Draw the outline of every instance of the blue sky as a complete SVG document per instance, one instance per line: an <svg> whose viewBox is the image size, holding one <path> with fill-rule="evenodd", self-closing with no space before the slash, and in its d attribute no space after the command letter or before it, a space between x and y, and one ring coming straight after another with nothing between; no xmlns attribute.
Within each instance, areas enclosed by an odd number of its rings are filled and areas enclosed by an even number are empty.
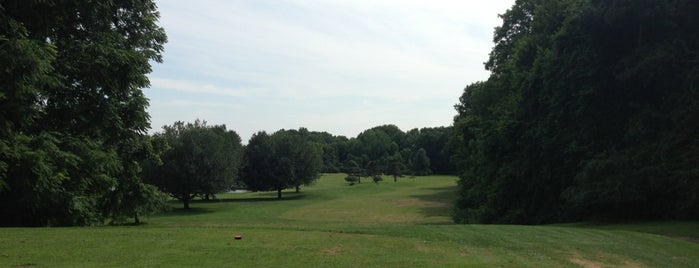
<svg viewBox="0 0 699 268"><path fill-rule="evenodd" d="M410 1L364 0L306 1L302 0L200 1L156 0L161 14L160 24L166 29L169 40L165 47L163 64L154 64L150 75L151 87L144 91L150 102L152 133L178 120L190 122L198 118L213 124L224 124L238 133L245 142L254 133L261 130L272 132L281 129L295 129L300 127L352 137L369 128L384 124L394 124L406 131L413 128L449 126L455 113L453 108L466 85L488 78L483 66L492 47L492 30L501 22L497 15L505 12L515 1Z"/></svg>

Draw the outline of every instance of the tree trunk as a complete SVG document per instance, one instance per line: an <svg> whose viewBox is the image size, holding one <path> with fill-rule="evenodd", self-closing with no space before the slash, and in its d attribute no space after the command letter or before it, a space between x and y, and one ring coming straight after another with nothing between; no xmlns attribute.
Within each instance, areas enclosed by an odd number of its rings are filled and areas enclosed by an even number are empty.
<svg viewBox="0 0 699 268"><path fill-rule="evenodd" d="M279 188L277 190L277 197L278 199L282 199L282 190L283 189Z"/></svg>
<svg viewBox="0 0 699 268"><path fill-rule="evenodd" d="M190 198L192 198L188 195L190 194L184 194L182 199L183 203L184 209L188 209L190 208L189 204L190 202Z"/></svg>
<svg viewBox="0 0 699 268"><path fill-rule="evenodd" d="M397 182L397 176L396 175L392 176L394 177L394 182Z"/></svg>
<svg viewBox="0 0 699 268"><path fill-rule="evenodd" d="M138 213L136 212L134 212L134 222L136 225L140 224L140 219L139 221Z"/></svg>
<svg viewBox="0 0 699 268"><path fill-rule="evenodd" d="M299 193L300 191L300 186L298 185L295 186L296 193Z"/></svg>

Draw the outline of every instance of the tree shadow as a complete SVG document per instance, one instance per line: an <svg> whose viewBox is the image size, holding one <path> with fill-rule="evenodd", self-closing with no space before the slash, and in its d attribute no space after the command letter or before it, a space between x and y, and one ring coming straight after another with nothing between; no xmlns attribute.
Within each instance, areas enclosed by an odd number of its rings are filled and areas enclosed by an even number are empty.
<svg viewBox="0 0 699 268"><path fill-rule="evenodd" d="M304 199L306 195L302 193L287 193L283 194L282 199L278 199L275 192L274 194L266 194L262 196L248 197L232 198L230 197L218 198L214 200L196 200L191 203L236 203L259 202L275 202L273 201L281 202L288 201Z"/></svg>
<svg viewBox="0 0 699 268"><path fill-rule="evenodd" d="M277 192L256 192L255 196L249 197L230 197L232 196L218 197L215 199L194 199L188 202L190 206L195 206L199 204L233 203L244 203L267 202L272 202L276 201L279 202L297 200L303 199L307 197L305 193L301 192L297 193L296 192L286 193L283 194L281 199L277 199ZM189 214L200 214L210 212L214 210L200 207L191 207L188 209L182 208L182 201L176 200L172 200L171 204L174 210L190 211ZM195 210L209 210L205 212L191 212ZM174 208L179 205L179 208Z"/></svg>
<svg viewBox="0 0 699 268"><path fill-rule="evenodd" d="M210 199L210 200L195 199L190 201L190 208L186 209L182 207L183 205L181 201L175 200L170 201L171 209L158 215L161 216L181 216L205 214L214 212L217 209L199 206L196 205L223 203L244 203L267 202L280 202L304 199L306 196L303 192L297 193L284 193L281 200L277 198L276 192L261 192L252 197L232 197L228 196L223 198Z"/></svg>
<svg viewBox="0 0 699 268"><path fill-rule="evenodd" d="M428 206L420 208L420 213L427 217L437 217L442 216L451 217L454 203L456 199L457 186L446 186L444 187L439 187L425 188L432 192L428 194L418 195L412 195L411 197L419 199L419 200L431 203L437 203L441 205L436 206Z"/></svg>
<svg viewBox="0 0 699 268"><path fill-rule="evenodd" d="M143 220L142 218L139 223L135 223L131 217L128 221L122 222L110 222L106 224L109 226L129 227L135 227L148 225L148 222Z"/></svg>
<svg viewBox="0 0 699 268"><path fill-rule="evenodd" d="M191 207L187 209L180 207L178 208L173 208L170 210L159 215L160 216L187 216L205 214L213 212L214 210L208 208L200 207Z"/></svg>

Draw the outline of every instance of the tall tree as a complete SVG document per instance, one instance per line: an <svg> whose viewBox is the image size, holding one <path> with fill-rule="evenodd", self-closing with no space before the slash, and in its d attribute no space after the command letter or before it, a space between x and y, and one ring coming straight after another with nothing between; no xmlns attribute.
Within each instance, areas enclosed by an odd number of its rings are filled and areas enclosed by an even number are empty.
<svg viewBox="0 0 699 268"><path fill-rule="evenodd" d="M105 217L121 218L125 215L134 216L140 207L149 207L148 201L126 203L111 198L127 199L150 190L140 181L137 162L149 155L147 144L142 142L145 132L149 125L146 111L147 101L140 89L150 85L146 76L151 70L150 61L160 62L166 36L163 29L157 25L158 13L155 4L150 0L101 2L87 1L23 1L1 0L0 5L0 57L4 65L0 73L0 104L3 108L0 115L0 212L3 216L0 225L81 225L102 223Z"/></svg>
<svg viewBox="0 0 699 268"><path fill-rule="evenodd" d="M688 26L696 23L699 6L695 1L680 0L663 2L644 1L520 0L503 15L503 25L495 31L495 46L486 67L492 73L488 80L467 86L456 108L459 114L455 119L453 136L450 142L456 148L454 157L460 170L460 188L455 217L456 222L489 222L534 223L587 219L697 218L697 195L689 192L697 188L697 181L691 178L696 172L696 166L686 162L699 160L697 137L698 124L684 124L697 118L699 99L694 89L697 78L697 54L692 47L699 47L696 27Z"/></svg>

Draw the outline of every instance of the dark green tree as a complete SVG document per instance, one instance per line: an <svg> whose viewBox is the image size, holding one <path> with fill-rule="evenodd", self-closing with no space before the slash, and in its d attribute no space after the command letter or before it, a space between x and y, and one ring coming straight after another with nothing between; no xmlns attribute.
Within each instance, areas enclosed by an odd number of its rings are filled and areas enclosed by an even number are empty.
<svg viewBox="0 0 699 268"><path fill-rule="evenodd" d="M451 162L452 148L448 146L448 142L452 135L452 127L437 127L431 128L412 129L406 133L406 139L404 148L416 151L421 148L425 149L427 157L430 159L430 170L435 174L454 174L456 173L454 165ZM411 155L407 154L404 156L409 159Z"/></svg>
<svg viewBox="0 0 699 268"><path fill-rule="evenodd" d="M686 123L697 118L697 94L692 93L697 79L697 55L692 47L698 47L696 23L699 6L695 1L678 0L660 3L652 1L555 1L551 0L533 1L520 0L503 15L503 25L496 29L494 38L495 46L485 67L492 72L489 80L467 85L458 105L451 145L461 178L455 218L456 222L493 222L526 223L599 219L697 218L697 181L691 178L696 172L696 166L687 162L699 159L697 134L697 124Z"/></svg>
<svg viewBox="0 0 699 268"><path fill-rule="evenodd" d="M400 147L404 147L406 145L405 142L406 135L401 129L394 125L382 125L375 127L371 128L366 131L375 131L382 132L388 136L391 141L391 143L395 143L396 145Z"/></svg>
<svg viewBox="0 0 699 268"><path fill-rule="evenodd" d="M315 143L322 147L323 154L322 159L323 163L322 172L327 173L335 173L340 172L341 166L340 158L344 150L343 145L347 139L341 136L335 136L326 132L321 132L309 131L302 127L298 132L310 141Z"/></svg>
<svg viewBox="0 0 699 268"><path fill-rule="evenodd" d="M397 182L398 177L402 177L403 176L402 171L406 168L402 167L404 166L404 162L400 153L397 153L387 159L387 168L385 173L394 177L394 182Z"/></svg>
<svg viewBox="0 0 699 268"><path fill-rule="evenodd" d="M171 126L163 126L163 132L154 135L154 139L161 139L169 145L169 149L161 154L162 164L152 163L147 164L145 173L148 181L159 187L165 192L182 201L185 209L189 208L190 202L195 196L205 196L230 190L235 182L242 152L242 147L239 136L233 131L227 130L225 125L208 126L204 121L197 120L193 123L176 122Z"/></svg>
<svg viewBox="0 0 699 268"><path fill-rule="evenodd" d="M379 129L369 129L359 134L356 140L355 155L360 155L364 157L369 161L376 161L383 162L386 156L391 155L398 151L399 147L397 143L393 141L391 137L385 132Z"/></svg>
<svg viewBox="0 0 699 268"><path fill-rule="evenodd" d="M240 176L247 189L254 191L265 191L274 190L278 191L278 198L281 198L281 191L287 187L284 178L277 176L275 170L279 165L278 161L275 157L274 147L270 135L263 131L257 133L252 136L245 147L243 158L240 171Z"/></svg>
<svg viewBox="0 0 699 268"><path fill-rule="evenodd" d="M137 198L151 191L139 178L140 167L136 164L150 154L143 137L149 125L146 109L147 101L140 89L150 85L146 76L151 70L150 61L160 62L162 49L167 39L163 29L156 24L159 16L155 4L149 0L125 2L56 1L18 1L2 0L0 4L0 58L3 66L0 73L0 159L0 225L75 225L102 224L105 218L134 217L142 208L151 207L150 200ZM132 197L134 202L124 202Z"/></svg>
<svg viewBox="0 0 699 268"><path fill-rule="evenodd" d="M311 184L320 177L320 172L323 166L322 158L323 154L322 148L320 144L311 141L307 132L304 133L303 128L299 131L293 130L282 130L275 132L272 136L273 143L276 147L276 151L282 159L282 161L291 163L291 168L286 176L291 186L295 188L296 192L300 192L300 186Z"/></svg>
<svg viewBox="0 0 699 268"><path fill-rule="evenodd" d="M383 166L381 164L378 160L373 160L375 161L369 161L364 169L365 173L364 176L369 177L371 177L374 183L378 184L379 182L383 180L382 175L383 170Z"/></svg>
<svg viewBox="0 0 699 268"><path fill-rule="evenodd" d="M345 166L344 165L343 172L345 173L350 177L351 177L359 183L361 184L361 177L365 175L366 172L364 170L357 161L353 160L349 160Z"/></svg>
<svg viewBox="0 0 699 268"><path fill-rule="evenodd" d="M253 135L245 149L243 164L241 170L241 176L248 189L255 191L277 191L277 198L282 199L282 190L292 187L298 192L301 185L309 185L319 178L322 167L322 148L316 143L310 141L303 131L287 130L280 130L271 135L261 132Z"/></svg>
<svg viewBox="0 0 699 268"><path fill-rule="evenodd" d="M430 164L430 160L427 156L425 149L419 148L413 155L411 161L412 166L411 167L411 172L415 175L422 176L431 175Z"/></svg>

